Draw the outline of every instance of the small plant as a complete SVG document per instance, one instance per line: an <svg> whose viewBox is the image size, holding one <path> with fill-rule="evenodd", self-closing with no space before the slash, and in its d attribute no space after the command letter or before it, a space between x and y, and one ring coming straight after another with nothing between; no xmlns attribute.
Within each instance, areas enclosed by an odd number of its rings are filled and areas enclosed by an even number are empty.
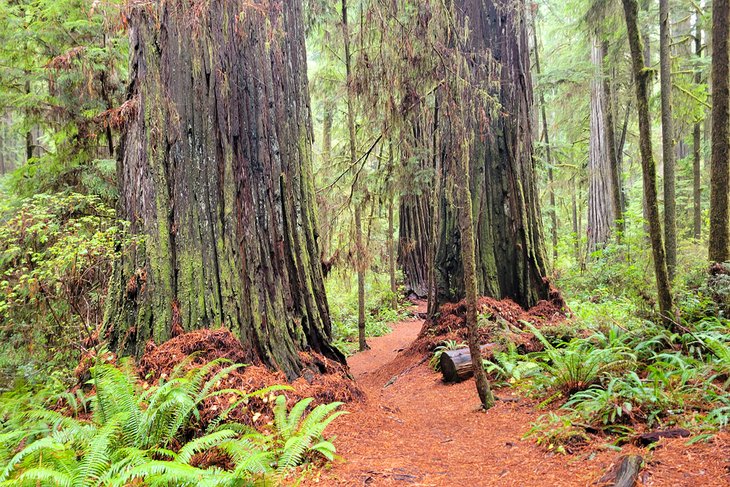
<svg viewBox="0 0 730 487"><path fill-rule="evenodd" d="M559 453L570 453L572 447L576 447L587 443L590 439L583 428L574 424L573 419L570 415L559 415L553 412L551 412L546 415L541 416L531 427L529 431L525 434L525 438L531 438L535 439L536 443L544 447L548 450L554 450Z"/></svg>
<svg viewBox="0 0 730 487"><path fill-rule="evenodd" d="M581 339L575 339L570 341L565 348L554 348L546 342L546 350L536 355L542 361L541 366L547 374L544 380L549 387L559 390L566 396L585 389L597 383L609 373L625 370L635 361L635 356L626 348L613 348L605 349L597 348L585 340Z"/></svg>
<svg viewBox="0 0 730 487"><path fill-rule="evenodd" d="M335 411L343 404L339 402L318 405L305 417L304 413L314 399L306 398L296 403L288 413L285 395L279 395L276 399L274 410L276 433L276 440L281 452L277 461L277 466L279 470L287 469L301 464L306 454L310 452L317 453L330 460L334 460L335 449L334 445L322 437L323 430L336 418L347 413L343 411Z"/></svg>
<svg viewBox="0 0 730 487"><path fill-rule="evenodd" d="M456 350L467 346L465 343L454 340L445 340L433 350L434 352L429 362L430 367L435 371L440 371L441 366L440 363L440 359L444 352Z"/></svg>
<svg viewBox="0 0 730 487"><path fill-rule="evenodd" d="M540 365L528 359L517 352L517 346L512 342L508 342L506 351L502 352L495 352L492 360L483 360L483 364L487 373L491 374L504 381L519 381L526 378L533 377L538 374L541 369Z"/></svg>

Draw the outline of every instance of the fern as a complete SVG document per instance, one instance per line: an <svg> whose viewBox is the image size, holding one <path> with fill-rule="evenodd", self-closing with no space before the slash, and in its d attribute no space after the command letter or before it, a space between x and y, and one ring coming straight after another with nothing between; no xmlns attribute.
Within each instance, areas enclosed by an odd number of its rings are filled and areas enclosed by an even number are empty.
<svg viewBox="0 0 730 487"><path fill-rule="evenodd" d="M0 404L0 485L59 486L69 487L110 486L136 484L168 486L213 486L246 485L256 482L276 469L281 472L300 464L310 451L329 459L334 458L335 446L321 437L324 429L343 412L337 410L341 403L318 405L306 416L313 399L302 399L288 412L285 396L278 396L273 406L276 418L275 432L263 435L240 423L225 423L221 418L210 425L205 435L185 441L192 421L198 417L198 405L208 397L223 394L233 394L238 397L236 404L246 404L251 397L267 396L273 391L291 389L286 386L274 386L248 393L232 389L212 392L226 375L241 365L230 365L213 371L228 361L220 360L177 376L146 391L139 391L134 373L106 364L92 366L92 381L96 388L96 396L90 399L83 396L66 397L70 410L77 410L85 404L91 405L92 421L81 421L41 407L28 400L27 394L17 396L25 405L9 400ZM215 448L235 464L231 472L216 467L200 468L190 465L195 455ZM22 441L28 444L16 451Z"/></svg>
<svg viewBox="0 0 730 487"><path fill-rule="evenodd" d="M279 472L301 464L306 454L311 451L322 453L320 450L327 452L324 456L328 458L334 455L334 450L330 451L326 446L320 445L322 441L321 437L324 430L335 418L347 413L343 411L336 411L343 403L337 402L319 405L312 410L306 417L302 418L304 412L311 402L311 398L301 400L293 407L290 413L286 413L286 398L281 394L276 400L274 411L278 437L284 442L282 451L277 462L277 468ZM319 445L318 449L313 447Z"/></svg>

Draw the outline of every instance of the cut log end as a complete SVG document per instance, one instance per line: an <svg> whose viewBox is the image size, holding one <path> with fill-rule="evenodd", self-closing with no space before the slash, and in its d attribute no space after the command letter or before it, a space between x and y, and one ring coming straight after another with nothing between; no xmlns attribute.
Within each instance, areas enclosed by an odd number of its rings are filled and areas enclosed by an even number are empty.
<svg viewBox="0 0 730 487"><path fill-rule="evenodd" d="M445 351L441 354L440 361L440 365L443 376L443 381L449 383L454 383L463 381L470 377L473 373L471 356L468 347L455 350ZM492 356L492 352L496 344L491 343L480 346L483 358L488 358Z"/></svg>

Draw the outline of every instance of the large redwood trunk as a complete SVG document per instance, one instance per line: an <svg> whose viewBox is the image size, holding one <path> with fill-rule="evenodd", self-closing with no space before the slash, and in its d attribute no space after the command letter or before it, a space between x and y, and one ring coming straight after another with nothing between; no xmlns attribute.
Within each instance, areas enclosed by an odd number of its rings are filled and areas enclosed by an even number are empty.
<svg viewBox="0 0 730 487"><path fill-rule="evenodd" d="M118 169L121 216L131 221L131 232L145 240L124 254L116 269L106 317L112 345L128 353L141 353L147 340L164 341L176 330L226 326L238 335L248 354L247 360L283 370L290 378L301 372L298 351L312 349L338 361L344 358L330 343L330 321L316 237L311 166L311 128L301 3L293 0L268 1L220 0L202 3L183 0L134 3L130 13L130 35L132 55L130 96L137 108L125 131Z"/></svg>
<svg viewBox="0 0 730 487"><path fill-rule="evenodd" d="M430 200L432 198L431 177L424 177L425 173L431 175L433 162L430 135L424 128L430 126L428 107L422 107L409 117L407 128L401 135L401 179L399 183L401 194L399 201L399 222L398 263L404 274L404 285L406 293L412 293L424 299L428 293L428 277L430 244L429 239L432 215Z"/></svg>
<svg viewBox="0 0 730 487"><path fill-rule="evenodd" d="M470 31L463 54L474 82L486 88L499 102L498 110L493 102L485 102L466 113L467 120L462 121L472 139L470 159L470 183L473 206L478 287L481 294L502 298L509 297L525 307L533 306L538 300L548 298L549 284L546 278L546 263L533 157L531 111L533 101L529 54L523 2L498 7L492 0L454 0L454 8L462 26L467 18ZM440 300L455 300L465 297L457 209L452 202L441 206L441 228L436 263L437 280ZM446 154L450 153L449 145L464 135L446 129L443 138ZM491 60L474 53L490 53ZM445 167L454 162L446 157Z"/></svg>

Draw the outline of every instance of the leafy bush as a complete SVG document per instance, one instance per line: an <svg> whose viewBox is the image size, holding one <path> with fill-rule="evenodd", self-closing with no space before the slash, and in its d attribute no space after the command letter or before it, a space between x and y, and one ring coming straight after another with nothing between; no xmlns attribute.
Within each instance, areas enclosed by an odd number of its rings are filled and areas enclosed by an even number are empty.
<svg viewBox="0 0 730 487"><path fill-rule="evenodd" d="M578 391L584 390L597 383L609 373L626 369L634 362L635 357L628 348L620 346L608 348L599 348L593 345L589 340L576 338L572 340L562 348L555 348L534 326L526 324L545 347L545 352L534 353L546 375L541 377L539 383L559 391L568 396Z"/></svg>
<svg viewBox="0 0 730 487"><path fill-rule="evenodd" d="M0 356L0 367L34 366L29 356L35 357L38 364L74 363L70 345L91 336L102 315L103 302L113 259L125 242L126 236L122 226L118 224L114 210L105 205L98 197L78 194L52 195L41 194L28 199L7 203L0 213L0 327L3 340L10 344Z"/></svg>

